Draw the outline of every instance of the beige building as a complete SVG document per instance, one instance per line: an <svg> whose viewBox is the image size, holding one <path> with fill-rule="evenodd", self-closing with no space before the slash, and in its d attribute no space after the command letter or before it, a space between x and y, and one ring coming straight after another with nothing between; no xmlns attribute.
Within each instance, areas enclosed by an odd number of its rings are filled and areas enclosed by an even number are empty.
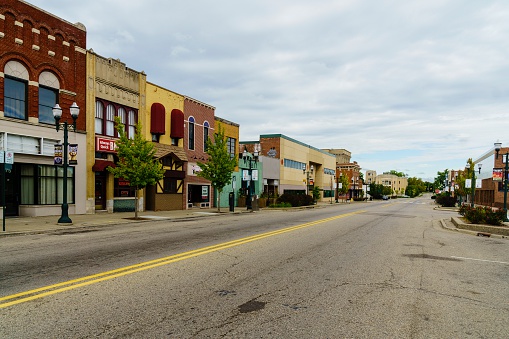
<svg viewBox="0 0 509 339"><path fill-rule="evenodd" d="M408 185L408 179L405 177L399 177L395 175L386 173L376 176L376 184L381 184L385 186L390 186L392 190L392 194L395 195L404 195L407 187Z"/></svg>
<svg viewBox="0 0 509 339"><path fill-rule="evenodd" d="M119 60L99 56L90 49L87 54L87 151L87 213L94 213L98 210L103 210L111 213L115 211L134 211L135 191L128 183L121 179L117 179L107 170L108 166L114 167L117 160L115 148L115 142L118 138L114 121L117 116L125 126L128 137L134 137L137 121L143 121L143 115L146 110L146 77L145 73L132 70ZM138 210L144 211L144 197L140 191Z"/></svg>
<svg viewBox="0 0 509 339"><path fill-rule="evenodd" d="M335 177L336 159L335 155L311 146L281 134L269 134L265 135L261 135L259 142L261 149L260 155L263 156L279 159L279 173L278 186L272 185L278 188L278 194L289 193L311 193L314 187L319 187L321 191L321 200L326 201L333 197ZM254 144L258 142L244 142L241 144L246 146L249 152L253 152Z"/></svg>

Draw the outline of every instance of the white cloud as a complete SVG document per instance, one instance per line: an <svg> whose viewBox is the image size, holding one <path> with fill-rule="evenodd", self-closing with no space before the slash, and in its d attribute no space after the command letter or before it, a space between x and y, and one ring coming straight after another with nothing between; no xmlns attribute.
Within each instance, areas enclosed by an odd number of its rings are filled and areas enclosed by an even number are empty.
<svg viewBox="0 0 509 339"><path fill-rule="evenodd" d="M82 22L87 28L88 46L101 55L120 59L133 69L146 71L149 81L215 106L217 115L240 124L242 140L254 140L261 134L280 133L319 148L347 148L362 167L378 170L402 169L410 175L431 178L440 170L463 167L467 159L485 153L497 139L508 145L505 122L509 116L509 66L507 37L509 33L509 4L494 0L479 1L435 0L400 1L396 0L326 1L313 2L298 0L240 2L231 0L207 1L169 1L91 0L85 2L32 0L34 4L70 22Z"/></svg>

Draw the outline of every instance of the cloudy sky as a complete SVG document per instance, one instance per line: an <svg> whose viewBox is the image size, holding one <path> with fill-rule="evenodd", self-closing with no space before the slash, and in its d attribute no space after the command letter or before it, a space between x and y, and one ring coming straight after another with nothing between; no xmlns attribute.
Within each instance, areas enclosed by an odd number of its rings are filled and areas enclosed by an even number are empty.
<svg viewBox="0 0 509 339"><path fill-rule="evenodd" d="M346 148L364 170L372 169L378 172L397 170L414 177L432 180L438 171L463 168L468 158L476 158L488 151L497 140L509 147L509 2L486 0L332 0L268 0L245 1L237 0L196 1L192 0L94 0L80 1L58 0L28 0L33 4L72 23L81 22L87 27L87 48L105 57L119 59L132 69L145 72L149 81L216 107L216 115L240 124L241 140L257 140L260 134L283 134L318 148Z"/></svg>

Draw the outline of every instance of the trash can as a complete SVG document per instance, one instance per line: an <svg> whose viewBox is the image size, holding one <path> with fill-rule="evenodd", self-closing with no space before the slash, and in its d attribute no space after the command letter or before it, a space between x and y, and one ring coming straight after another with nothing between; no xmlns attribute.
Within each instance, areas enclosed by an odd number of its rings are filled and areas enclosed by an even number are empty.
<svg viewBox="0 0 509 339"><path fill-rule="evenodd" d="M258 195L254 195L252 198L252 210L255 211L259 211L258 199Z"/></svg>
<svg viewBox="0 0 509 339"><path fill-rule="evenodd" d="M234 207L235 203L234 192L230 192L229 195L229 210L230 212L234 212Z"/></svg>

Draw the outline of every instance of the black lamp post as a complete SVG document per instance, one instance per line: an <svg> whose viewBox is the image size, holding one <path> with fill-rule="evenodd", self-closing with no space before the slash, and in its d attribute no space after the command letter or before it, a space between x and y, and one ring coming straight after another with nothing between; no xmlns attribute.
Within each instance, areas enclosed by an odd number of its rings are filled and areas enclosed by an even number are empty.
<svg viewBox="0 0 509 339"><path fill-rule="evenodd" d="M60 120L62 115L62 111L61 107L57 103L52 109L53 115L54 115L56 130L59 131L62 126L64 133L63 148L63 191L61 211L61 217L59 218L58 223L72 223L72 221L68 215L67 190L67 181L68 159L68 130L70 129L76 132L76 121L78 117L80 109L75 102L70 106L70 113L73 120L72 125L69 125L67 121L60 123Z"/></svg>
<svg viewBox="0 0 509 339"><path fill-rule="evenodd" d="M333 177L332 175L330 179L331 185L331 194L333 190ZM330 196L330 204L332 204L332 193Z"/></svg>
<svg viewBox="0 0 509 339"><path fill-rule="evenodd" d="M507 217L507 183L508 179L509 161L509 152L506 152L503 156L503 162L505 162L504 175L503 182L504 190L504 203L503 207L504 213L504 222L505 222L509 221ZM496 158L498 159L499 152L502 144L498 142L494 144L496 153Z"/></svg>
<svg viewBox="0 0 509 339"><path fill-rule="evenodd" d="M249 174L249 179L247 183L248 187L247 186L246 206L247 210L252 210L252 202L251 198L252 194L251 189L252 191L252 169L256 166L256 162L258 162L258 158L259 154L257 147L255 145L255 149L253 154L249 153L245 148L243 154L243 159L245 164L247 163L249 171L248 176ZM254 190L253 193L255 193Z"/></svg>
<svg viewBox="0 0 509 339"><path fill-rule="evenodd" d="M310 170L308 171L306 171L306 167L304 164L303 169L303 174L306 174L306 195L309 195L309 182L310 174L314 174L313 173L314 168L312 164L310 167Z"/></svg>

